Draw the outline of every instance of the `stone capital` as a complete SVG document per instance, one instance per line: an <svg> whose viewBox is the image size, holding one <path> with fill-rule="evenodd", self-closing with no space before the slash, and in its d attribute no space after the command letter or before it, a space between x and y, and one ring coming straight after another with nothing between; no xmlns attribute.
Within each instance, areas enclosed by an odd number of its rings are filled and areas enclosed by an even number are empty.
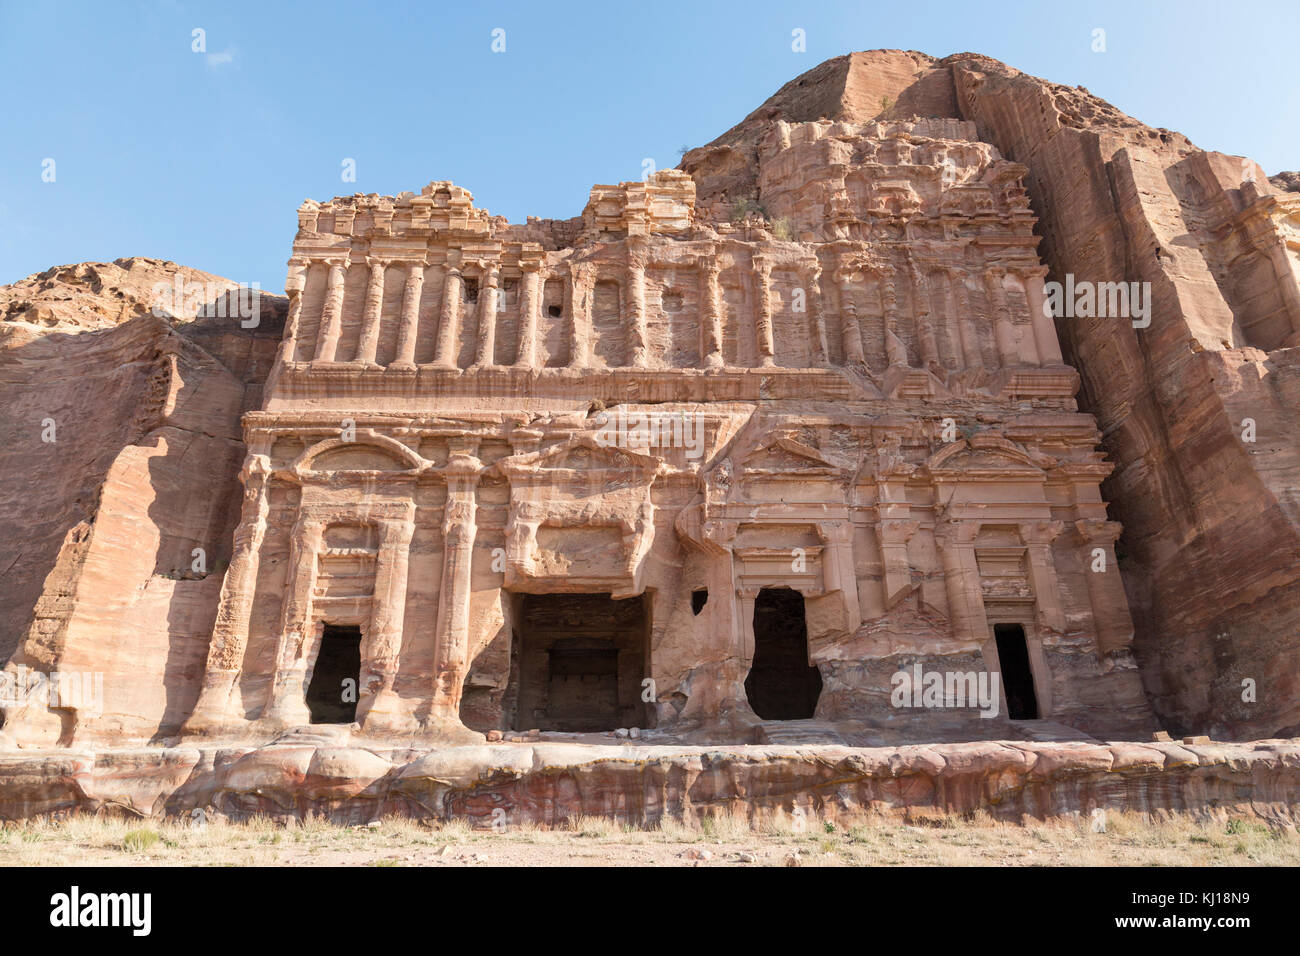
<svg viewBox="0 0 1300 956"><path fill-rule="evenodd" d="M1097 518L1080 519L1073 522L1073 529L1081 541L1086 544L1094 544L1104 546L1111 546L1121 535L1123 528L1120 522Z"/></svg>

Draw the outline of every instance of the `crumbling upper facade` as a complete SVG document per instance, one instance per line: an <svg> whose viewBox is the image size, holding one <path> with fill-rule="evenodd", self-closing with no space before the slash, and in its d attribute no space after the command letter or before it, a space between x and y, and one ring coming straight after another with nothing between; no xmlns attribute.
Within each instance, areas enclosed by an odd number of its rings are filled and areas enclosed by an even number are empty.
<svg viewBox="0 0 1300 956"><path fill-rule="evenodd" d="M635 183L596 187L580 219L510 225L473 206L469 192L442 181L397 197L355 196L302 205L287 286L290 316L261 410L247 415L243 506L200 693L187 733L254 736L313 721L312 687L323 645L356 640L356 718L364 734L460 738L495 729L580 731L639 726L743 741L759 721L812 716L871 728L926 717L891 705L891 676L901 668L993 672L1028 667L1010 716L1046 716L1088 730L1145 728L1148 715L1129 652L1132 630L1099 484L1108 472L1093 419L1075 410L1076 372L1063 364L1052 322L1042 311L1044 274L1020 166L1004 159L963 120L776 123L760 146L760 194L697 208L693 178L674 169ZM977 728L975 709L952 718Z"/></svg>

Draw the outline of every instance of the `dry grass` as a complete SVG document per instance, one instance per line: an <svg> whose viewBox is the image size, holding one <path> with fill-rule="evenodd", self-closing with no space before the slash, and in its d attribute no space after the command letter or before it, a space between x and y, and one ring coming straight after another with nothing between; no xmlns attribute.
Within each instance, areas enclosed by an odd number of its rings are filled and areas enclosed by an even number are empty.
<svg viewBox="0 0 1300 956"><path fill-rule="evenodd" d="M1095 831L1090 820L1009 824L982 815L930 817L921 825L901 823L895 818L866 816L838 824L797 813L778 813L753 826L740 810L687 821L666 820L650 830L599 817L579 817L554 830L528 825L476 830L462 819L434 825L401 818L384 819L379 827L345 827L317 819L287 824L261 818L235 824L218 819L198 828L183 820L154 821L84 816L10 824L0 830L0 859L11 865L361 865L384 866L493 865L943 865L1300 865L1300 838L1293 827L1271 827L1254 820L1195 820L1184 816L1155 821L1132 814L1109 812L1104 833Z"/></svg>

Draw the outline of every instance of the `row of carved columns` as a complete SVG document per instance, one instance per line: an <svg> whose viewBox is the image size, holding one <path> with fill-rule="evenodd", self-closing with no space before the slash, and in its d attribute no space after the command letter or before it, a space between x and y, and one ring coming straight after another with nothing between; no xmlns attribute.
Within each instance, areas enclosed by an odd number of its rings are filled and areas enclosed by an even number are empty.
<svg viewBox="0 0 1300 956"><path fill-rule="evenodd" d="M982 273L992 318L998 367L1060 365L1063 361L1051 318L1044 314L1043 267L1009 269L993 264ZM867 364L862 332L853 289L865 272L874 275L879 285L882 314L880 351L895 368L910 365L899 331L897 269L858 253L844 253L835 266L844 362L850 366ZM370 270L355 361L375 365L387 270L398 264L405 270L394 367L413 367L426 262L368 257ZM570 317L569 364L575 368L588 366L594 287L598 277L594 262L570 261L564 276L564 314ZM971 314L966 269L936 265L948 311L950 336L962 368L984 367L977 324ZM652 365L645 301L647 254L644 240L631 240L623 284L632 368ZM723 366L724 313L718 260L713 256L701 256L696 264L701 290L701 356L705 367ZM313 363L337 362L348 256L312 260L328 268ZM495 366L500 264L487 260L470 264L479 280L473 366ZM433 366L458 368L465 268L445 266ZM777 365L772 306L772 259L757 252L752 258L754 316L753 343L758 367ZM520 261L519 336L515 366L536 367L541 293L540 258ZM931 304L931 266L911 260L909 269L915 313L917 346L921 367L932 368L941 363ZM833 365L827 345L820 262L813 257L800 267L813 367ZM1006 294L1008 274L1022 287L1029 308L1031 336L1018 337ZM297 332L306 259L292 262L290 277L290 329Z"/></svg>

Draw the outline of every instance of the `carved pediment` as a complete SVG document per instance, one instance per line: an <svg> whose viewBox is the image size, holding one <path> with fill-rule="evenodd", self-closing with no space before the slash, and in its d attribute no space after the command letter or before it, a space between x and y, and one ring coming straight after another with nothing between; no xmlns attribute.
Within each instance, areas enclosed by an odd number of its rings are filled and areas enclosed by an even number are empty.
<svg viewBox="0 0 1300 956"><path fill-rule="evenodd" d="M589 435L578 435L543 450L502 460L498 465L500 471L516 481L545 474L547 481L582 475L586 481L593 474L614 472L641 482L647 482L656 474L661 462L658 458L614 445L605 445Z"/></svg>
<svg viewBox="0 0 1300 956"><path fill-rule="evenodd" d="M779 436L760 445L741 461L741 476L757 476L802 478L818 476L837 476L843 473L843 467L824 456L816 449L788 436Z"/></svg>
<svg viewBox="0 0 1300 956"><path fill-rule="evenodd" d="M428 463L401 442L368 430L357 434L353 440L334 438L323 440L304 451L290 467L290 472L299 479L324 475L364 475L378 473L416 474L428 467Z"/></svg>
<svg viewBox="0 0 1300 956"><path fill-rule="evenodd" d="M934 475L950 478L957 476L982 477L996 476L1015 477L1045 477L1044 469L1051 463L1045 456L1033 455L1022 446L1003 437L989 434L982 434L951 443L929 458L924 466Z"/></svg>

